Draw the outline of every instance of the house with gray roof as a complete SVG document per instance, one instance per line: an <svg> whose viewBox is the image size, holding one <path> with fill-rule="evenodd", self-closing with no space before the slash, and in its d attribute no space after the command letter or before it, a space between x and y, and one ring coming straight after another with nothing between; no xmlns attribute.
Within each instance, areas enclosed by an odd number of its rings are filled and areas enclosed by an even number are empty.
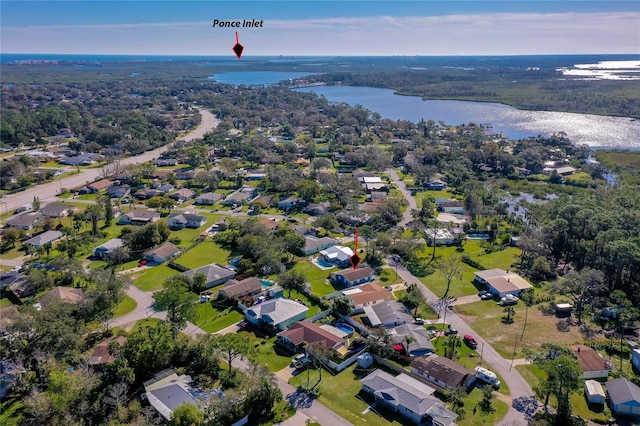
<svg viewBox="0 0 640 426"><path fill-rule="evenodd" d="M307 213L313 216L320 216L325 214L329 212L331 207L331 203L327 201L328 202L315 203L311 203L306 206L303 210L304 213Z"/></svg>
<svg viewBox="0 0 640 426"><path fill-rule="evenodd" d="M113 238L100 246L94 249L93 254L95 258L102 259L107 258L113 250L123 247L124 243L122 239L118 238Z"/></svg>
<svg viewBox="0 0 640 426"><path fill-rule="evenodd" d="M208 222L206 217L194 214L188 213L183 213L181 214L172 214L167 221L167 224L171 230L177 230L185 228L191 228L195 229L199 228Z"/></svg>
<svg viewBox="0 0 640 426"><path fill-rule="evenodd" d="M345 287L351 287L368 282L373 281L374 277L374 272L373 268L366 266L362 266L359 268L354 270L353 268L348 268L331 274L331 279Z"/></svg>
<svg viewBox="0 0 640 426"><path fill-rule="evenodd" d="M395 347L398 345L403 348L399 351L402 355L408 357L415 357L427 355L433 352L435 348L431 342L430 336L425 328L421 325L410 323L406 323L390 329L389 332L389 336Z"/></svg>
<svg viewBox="0 0 640 426"><path fill-rule="evenodd" d="M407 312L405 307L402 303L395 301L386 301L370 306L365 306L363 309L372 327L384 326L382 327L392 327L408 323L413 323L413 317Z"/></svg>
<svg viewBox="0 0 640 426"><path fill-rule="evenodd" d="M30 245L37 249L49 243L53 244L54 243L61 239L64 235L62 232L54 230L49 230L27 240L23 242L23 245Z"/></svg>
<svg viewBox="0 0 640 426"><path fill-rule="evenodd" d="M131 194L131 189L130 185L126 184L113 184L108 187L106 191L109 196L115 198L122 198L127 196Z"/></svg>
<svg viewBox="0 0 640 426"><path fill-rule="evenodd" d="M395 377L381 370L376 369L361 380L362 390L374 396L377 401L394 412L401 414L413 422L420 425L429 424L440 426L449 426L454 424L458 415L450 410L436 398L432 396L435 390L427 385L405 374L401 374Z"/></svg>
<svg viewBox="0 0 640 426"><path fill-rule="evenodd" d="M195 202L195 204L204 205L213 205L218 201L222 199L222 194L212 193L214 192L209 192L207 193L201 194L200 196L196 197Z"/></svg>
<svg viewBox="0 0 640 426"><path fill-rule="evenodd" d="M198 400L191 394L190 390L191 378L185 375L179 376L172 370L166 370L159 373L154 377L144 383L145 392L144 397L149 403L162 417L166 422L170 421L174 410L178 407L184 404L190 404L198 407Z"/></svg>
<svg viewBox="0 0 640 426"><path fill-rule="evenodd" d="M170 194L169 195L168 197L178 202L183 202L191 199L195 197L195 193L193 190L186 188L182 188Z"/></svg>
<svg viewBox="0 0 640 426"><path fill-rule="evenodd" d="M251 198L251 194L245 192L237 191L225 198L222 202L222 204L227 206L236 207L247 202Z"/></svg>
<svg viewBox="0 0 640 426"><path fill-rule="evenodd" d="M32 229L37 226L39 218L35 213L27 213L15 216L9 219L5 222L7 227L11 227L23 230L28 230Z"/></svg>
<svg viewBox="0 0 640 426"><path fill-rule="evenodd" d="M306 256L320 252L320 251L336 245L338 241L332 238L328 237L324 237L320 238L310 235L304 236L305 244L301 252Z"/></svg>
<svg viewBox="0 0 640 426"><path fill-rule="evenodd" d="M255 305L245 311L245 319L250 323L276 333L282 331L295 322L305 319L309 308L295 301L283 298L275 298Z"/></svg>
<svg viewBox="0 0 640 426"><path fill-rule="evenodd" d="M144 225L158 221L160 219L160 215L158 212L149 210L129 210L124 213L120 218L117 223L119 225Z"/></svg>
<svg viewBox="0 0 640 426"><path fill-rule="evenodd" d="M617 379L606 383L608 397L613 412L617 415L640 417L640 388L632 382L625 378L619 378Z"/></svg>
<svg viewBox="0 0 640 426"><path fill-rule="evenodd" d="M73 205L69 205L62 203L52 203L41 207L37 214L43 216L54 218L58 218L65 217L76 211L77 207Z"/></svg>
<svg viewBox="0 0 640 426"><path fill-rule="evenodd" d="M206 278L206 288L210 288L225 283L235 277L236 272L221 266L215 263L214 263L184 272L183 274L189 278L193 278L194 275L199 273L204 275Z"/></svg>

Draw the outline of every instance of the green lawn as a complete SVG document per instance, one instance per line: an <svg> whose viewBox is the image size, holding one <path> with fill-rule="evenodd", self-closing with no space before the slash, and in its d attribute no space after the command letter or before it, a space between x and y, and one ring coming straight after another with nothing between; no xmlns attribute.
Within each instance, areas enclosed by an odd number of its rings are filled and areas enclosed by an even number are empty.
<svg viewBox="0 0 640 426"><path fill-rule="evenodd" d="M198 326L209 333L214 333L239 322L243 319L243 315L235 309L230 308L223 310L219 310L215 308L209 303L199 303L196 309L200 318L194 323Z"/></svg>
<svg viewBox="0 0 640 426"><path fill-rule="evenodd" d="M511 359L517 337L516 352L515 358L522 358L526 355L521 351L525 347L532 349L538 348L541 344L549 341L564 345L568 345L584 340L578 326L567 329L558 326L563 320L557 318L553 315L547 315L540 309L540 305L536 305L528 309L527 325L522 338L525 315L525 306L521 303L514 305L515 312L513 324L504 324L501 319L506 315L502 306L497 305L495 301L488 300L455 306L455 311L480 335L506 359Z"/></svg>
<svg viewBox="0 0 640 426"><path fill-rule="evenodd" d="M162 321L163 320L161 320L157 318L146 318L148 319L144 319L137 321L133 328L127 333L129 334L133 334L137 332L141 327L153 327L155 326ZM115 332L114 330L114 334L116 334Z"/></svg>
<svg viewBox="0 0 640 426"><path fill-rule="evenodd" d="M570 398L571 405L573 414L577 415L586 420L596 421L601 424L605 423L607 419L611 418L611 413L607 405L593 406L588 403L585 397L584 392L581 387L581 389L573 393ZM533 387L537 386L541 380L545 380L546 374L536 366L530 364L517 366L516 368L527 382ZM558 401L552 396L549 402L550 406L555 407Z"/></svg>
<svg viewBox="0 0 640 426"><path fill-rule="evenodd" d="M191 269L197 268L214 262L225 266L228 262L230 252L222 248L217 244L211 241L206 241L201 243L186 253L180 256L176 260L177 263Z"/></svg>
<svg viewBox="0 0 640 426"><path fill-rule="evenodd" d="M126 296L118 305L114 313L113 317L115 318L126 315L131 312L136 308L137 304L133 298Z"/></svg>
<svg viewBox="0 0 640 426"><path fill-rule="evenodd" d="M146 291L161 289L166 279L174 275L179 275L178 271L164 265L148 268L141 276L134 280L134 285L141 290Z"/></svg>
<svg viewBox="0 0 640 426"><path fill-rule="evenodd" d="M380 273L379 279L383 286L395 284L400 284L404 281L396 274L396 270L391 268L383 268Z"/></svg>
<svg viewBox="0 0 640 426"><path fill-rule="evenodd" d="M275 345L276 336L271 337L259 335L252 331L243 330L239 332L248 338L252 340L254 347L257 352L257 357L256 362L259 364L266 365L271 371L276 372L288 366L291 362L293 358L292 354L282 349L277 345Z"/></svg>
<svg viewBox="0 0 640 426"><path fill-rule="evenodd" d="M327 279L331 272L339 270L335 268L323 270L313 265L308 259L297 261L293 269L302 273L311 285L313 293L319 296L324 296L332 293L342 287L335 287L327 282Z"/></svg>
<svg viewBox="0 0 640 426"><path fill-rule="evenodd" d="M473 411L474 407L482 400L482 392L480 389L474 388L468 396L464 398L464 408L465 414L462 419L458 418L455 423L461 426L474 426L482 424L485 425L494 425L505 416L509 408L508 404L495 398L493 401L494 412L489 414L484 414L478 409L474 415Z"/></svg>

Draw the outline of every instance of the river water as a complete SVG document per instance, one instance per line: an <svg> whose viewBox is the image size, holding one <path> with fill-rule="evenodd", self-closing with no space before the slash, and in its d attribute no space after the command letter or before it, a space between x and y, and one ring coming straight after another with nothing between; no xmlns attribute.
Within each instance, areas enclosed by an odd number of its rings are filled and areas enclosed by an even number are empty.
<svg viewBox="0 0 640 426"><path fill-rule="evenodd" d="M380 88L345 86L315 86L295 90L306 92L314 92L325 97L331 102L342 102L352 105L360 105L379 114L384 118L407 120L414 122L431 119L437 122L442 121L450 125L458 125L473 122L479 124L492 124L493 132L514 139L540 135L548 136L554 133L565 132L575 144L585 144L591 147L640 149L640 121L622 117L603 116L588 114L521 110L507 105L495 103L443 100L423 100L419 97L395 95L393 90ZM231 71L217 74L209 78L222 83L238 85L268 85L287 79L313 74L308 72L242 71Z"/></svg>

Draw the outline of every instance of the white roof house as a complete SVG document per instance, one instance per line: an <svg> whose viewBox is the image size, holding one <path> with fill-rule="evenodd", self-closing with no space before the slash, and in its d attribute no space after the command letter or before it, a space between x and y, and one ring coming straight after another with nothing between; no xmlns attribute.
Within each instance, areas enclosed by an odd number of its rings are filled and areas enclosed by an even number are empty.
<svg viewBox="0 0 640 426"><path fill-rule="evenodd" d="M321 255L322 259L333 264L342 265L350 263L350 257L354 255L354 253L352 249L348 247L336 245L320 251L319 254Z"/></svg>

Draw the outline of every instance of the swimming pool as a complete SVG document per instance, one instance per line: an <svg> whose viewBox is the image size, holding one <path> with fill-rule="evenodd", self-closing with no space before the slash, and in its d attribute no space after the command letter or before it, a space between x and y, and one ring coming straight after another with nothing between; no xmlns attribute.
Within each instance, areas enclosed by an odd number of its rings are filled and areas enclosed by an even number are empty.
<svg viewBox="0 0 640 426"><path fill-rule="evenodd" d="M315 262L318 266L325 268L333 268L334 266L334 265L321 259L316 259Z"/></svg>
<svg viewBox="0 0 640 426"><path fill-rule="evenodd" d="M335 323L334 326L335 327L341 331L349 335L353 334L355 331L355 329L351 326L347 324L343 323Z"/></svg>
<svg viewBox="0 0 640 426"><path fill-rule="evenodd" d="M490 239L490 236L487 234L470 234L465 237L468 239L474 240L472 239L481 240L485 240Z"/></svg>
<svg viewBox="0 0 640 426"><path fill-rule="evenodd" d="M259 279L260 283L261 281L262 288L268 288L272 287L275 283L272 281L271 280Z"/></svg>

